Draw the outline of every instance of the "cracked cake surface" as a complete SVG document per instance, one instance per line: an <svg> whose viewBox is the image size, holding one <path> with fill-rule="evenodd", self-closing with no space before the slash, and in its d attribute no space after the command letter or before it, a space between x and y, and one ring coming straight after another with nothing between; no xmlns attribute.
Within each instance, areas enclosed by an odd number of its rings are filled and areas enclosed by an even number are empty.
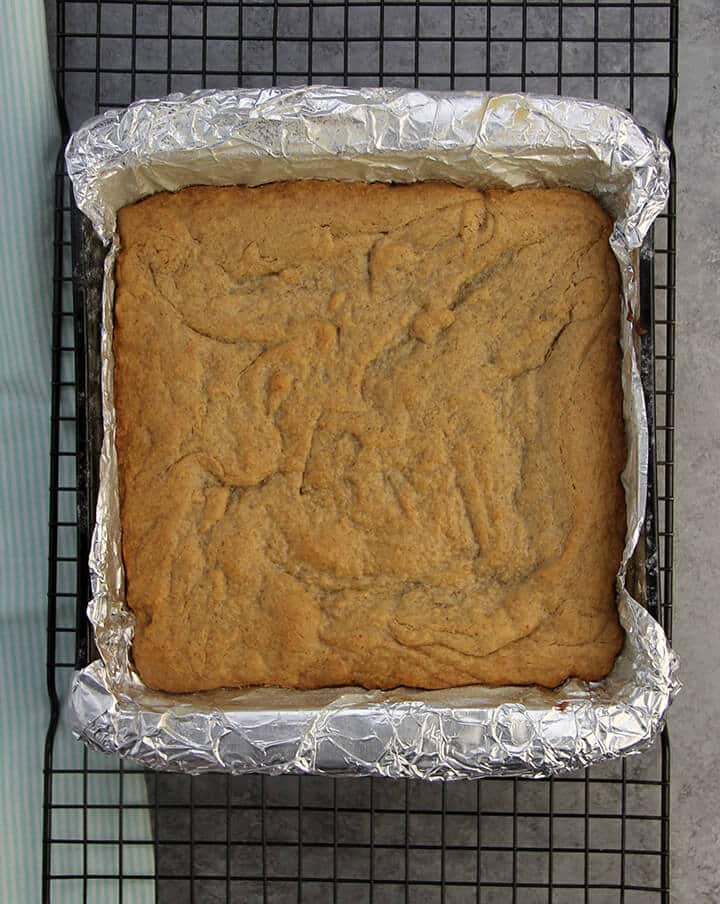
<svg viewBox="0 0 720 904"><path fill-rule="evenodd" d="M114 373L123 550L128 603L137 617L132 657L143 680L153 688L182 691L254 685L442 688L476 683L557 685L570 676L591 680L607 674L623 642L615 605L615 580L624 541L625 517L620 475L625 459L620 368L618 270L608 243L612 222L594 198L572 189L480 192L435 182L407 186L307 181L257 187L197 187L155 195L119 212L120 251L116 267Z"/></svg>

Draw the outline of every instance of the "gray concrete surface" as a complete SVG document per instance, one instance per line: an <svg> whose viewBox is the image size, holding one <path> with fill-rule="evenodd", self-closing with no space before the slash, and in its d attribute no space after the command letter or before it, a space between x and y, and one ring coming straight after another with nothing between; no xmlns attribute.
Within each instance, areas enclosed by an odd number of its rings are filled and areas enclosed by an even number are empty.
<svg viewBox="0 0 720 904"><path fill-rule="evenodd" d="M720 900L720 783L717 778L720 753L720 605L718 601L720 526L720 481L718 451L720 447L720 131L720 2L716 0L681 0L680 101L677 134L679 183L678 256L678 307L676 487L676 604L674 622L674 644L682 659L682 677L685 687L674 707L671 721L672 759L672 872L673 904L717 904Z"/></svg>

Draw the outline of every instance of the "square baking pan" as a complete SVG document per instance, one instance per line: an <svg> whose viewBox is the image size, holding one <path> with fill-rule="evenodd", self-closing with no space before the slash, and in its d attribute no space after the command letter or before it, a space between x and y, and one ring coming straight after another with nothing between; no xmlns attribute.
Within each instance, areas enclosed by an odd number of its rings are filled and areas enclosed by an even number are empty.
<svg viewBox="0 0 720 904"><path fill-rule="evenodd" d="M87 742L154 766L196 772L207 770L412 775L428 778L464 778L487 774L543 775L642 749L653 739L676 688L675 661L658 624L642 612L657 613L652 479L648 480L646 458L651 454L645 411L653 406L651 330L641 324L652 292L650 245L634 251L663 203L668 153L656 139L620 110L591 102L515 95L358 91L314 87L284 91L206 92L146 102L89 123L70 140L67 162L82 206L107 242L113 233L114 209L154 191L195 183L224 184L233 179L252 184L323 173L326 178L408 181L445 178L462 184L512 186L542 184L595 188L616 222L611 243L619 262L627 308L621 331L628 461L623 477L628 501L628 568L618 589L627 644L609 678L592 686L572 681L551 692L536 688L460 688L447 692L397 691L368 693L352 688L308 692L262 689L216 692L176 697L148 691L128 669L128 619L117 578L121 568L111 393L98 400L96 389L101 373L110 391L114 246L106 260L86 221L75 219L78 348L83 351L84 428L88 495L84 515L90 527L102 403L105 407L105 491L100 470L102 522L90 547L96 578L91 615L104 638L105 677L92 666L77 678L73 691L76 730ZM646 484L651 484L650 516L641 524Z"/></svg>

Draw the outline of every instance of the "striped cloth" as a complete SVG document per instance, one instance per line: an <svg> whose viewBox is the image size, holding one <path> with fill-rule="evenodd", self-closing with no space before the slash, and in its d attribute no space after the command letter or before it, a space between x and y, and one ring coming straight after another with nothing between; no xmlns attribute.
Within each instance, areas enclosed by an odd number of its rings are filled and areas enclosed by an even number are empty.
<svg viewBox="0 0 720 904"><path fill-rule="evenodd" d="M0 0L0 343L0 616L0 849L0 900L4 902L39 902L41 875L43 745L48 716L45 683L45 655L49 441L50 347L52 272L53 176L60 135L48 63L43 0Z"/></svg>

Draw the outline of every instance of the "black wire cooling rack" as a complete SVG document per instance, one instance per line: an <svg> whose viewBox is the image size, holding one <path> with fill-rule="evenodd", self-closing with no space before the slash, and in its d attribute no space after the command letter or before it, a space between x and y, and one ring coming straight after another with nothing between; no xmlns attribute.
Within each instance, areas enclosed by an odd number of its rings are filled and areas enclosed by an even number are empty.
<svg viewBox="0 0 720 904"><path fill-rule="evenodd" d="M86 562L97 464L97 290L101 257L72 208L68 183L60 161L56 173L53 318L47 681L52 710L45 751L43 900L47 902L227 902L345 902L475 904L669 902L669 751L666 737L647 754L550 781L496 780L440 785L409 781L212 775L197 777L148 773L87 750L72 739L63 707L73 668L87 661L90 645L84 611L88 591ZM108 107L123 106L137 97L209 87L320 83L518 90L597 97L625 106L672 143L677 81L677 0L456 0L419 2L363 0L261 0L192 2L159 0L60 2L49 22L59 98L70 127ZM658 546L658 616L669 632L673 597L673 473L675 330L675 183L668 207L654 228L654 256L645 255L643 308L649 409L654 429L655 467L647 539Z"/></svg>

